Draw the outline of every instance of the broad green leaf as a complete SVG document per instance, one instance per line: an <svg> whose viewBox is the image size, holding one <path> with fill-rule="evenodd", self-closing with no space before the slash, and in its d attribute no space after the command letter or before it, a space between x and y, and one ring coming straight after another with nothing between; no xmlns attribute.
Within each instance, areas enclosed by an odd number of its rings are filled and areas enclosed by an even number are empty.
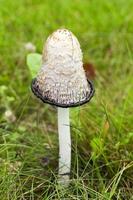
<svg viewBox="0 0 133 200"><path fill-rule="evenodd" d="M42 62L42 55L37 53L30 53L29 55L28 53L27 60L27 65L30 71L32 78L36 77L37 74L41 66Z"/></svg>

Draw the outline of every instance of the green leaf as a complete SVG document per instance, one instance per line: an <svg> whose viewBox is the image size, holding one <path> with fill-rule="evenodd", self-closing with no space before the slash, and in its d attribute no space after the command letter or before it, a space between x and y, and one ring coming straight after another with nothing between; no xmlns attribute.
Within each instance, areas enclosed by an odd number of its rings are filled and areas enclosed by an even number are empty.
<svg viewBox="0 0 133 200"><path fill-rule="evenodd" d="M29 55L28 53L27 60L27 65L30 71L32 78L36 77L37 74L41 66L42 62L42 55L37 53L30 53Z"/></svg>
<svg viewBox="0 0 133 200"><path fill-rule="evenodd" d="M103 138L95 137L91 140L90 146L91 145L92 150L92 154L93 158L94 159L98 158L102 153L103 155L103 153L105 149L104 143L102 139Z"/></svg>

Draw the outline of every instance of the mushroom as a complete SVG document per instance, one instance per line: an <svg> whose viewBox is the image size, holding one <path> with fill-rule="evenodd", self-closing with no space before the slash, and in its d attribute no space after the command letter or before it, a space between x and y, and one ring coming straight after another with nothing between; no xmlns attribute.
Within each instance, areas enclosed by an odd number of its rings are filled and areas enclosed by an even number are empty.
<svg viewBox="0 0 133 200"><path fill-rule="evenodd" d="M83 70L82 54L79 43L76 37L69 30L65 29L59 29L49 36L45 44L42 57L42 66L36 78L32 82L32 86L31 86L33 93L45 103L47 103L56 106L58 111L58 122L59 144L59 177L58 182L64 185L68 185L70 177L71 159L71 145L70 128L69 111L69 107L79 106L86 103L90 101L94 93L94 89L92 83L86 78L84 68Z"/></svg>

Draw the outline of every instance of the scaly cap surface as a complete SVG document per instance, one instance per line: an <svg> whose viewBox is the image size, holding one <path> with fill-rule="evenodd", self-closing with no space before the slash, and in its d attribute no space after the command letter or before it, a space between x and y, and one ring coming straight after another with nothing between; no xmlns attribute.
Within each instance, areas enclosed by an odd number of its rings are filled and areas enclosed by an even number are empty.
<svg viewBox="0 0 133 200"><path fill-rule="evenodd" d="M56 105L62 107L68 107L77 106L85 103L89 101L93 95L94 91L93 87L90 81L86 79L84 68L83 70L82 54L79 43L76 37L69 31L65 29L59 29L49 36L45 44L43 52L42 61L42 66L36 78L32 83L32 90L36 96L40 98L44 102Z"/></svg>

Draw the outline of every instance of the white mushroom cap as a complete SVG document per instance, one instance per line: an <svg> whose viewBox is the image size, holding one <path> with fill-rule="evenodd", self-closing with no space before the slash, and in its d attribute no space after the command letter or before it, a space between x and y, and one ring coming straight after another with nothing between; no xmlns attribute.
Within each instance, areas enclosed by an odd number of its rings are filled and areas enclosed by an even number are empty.
<svg viewBox="0 0 133 200"><path fill-rule="evenodd" d="M69 31L65 29L59 29L49 36L44 46L42 62L42 66L36 78L32 84L32 89L35 94L45 102L59 106L63 107L67 107L79 105L89 101L93 94L93 88L91 83L86 79L84 68L83 70L82 54L79 43L76 37Z"/></svg>

